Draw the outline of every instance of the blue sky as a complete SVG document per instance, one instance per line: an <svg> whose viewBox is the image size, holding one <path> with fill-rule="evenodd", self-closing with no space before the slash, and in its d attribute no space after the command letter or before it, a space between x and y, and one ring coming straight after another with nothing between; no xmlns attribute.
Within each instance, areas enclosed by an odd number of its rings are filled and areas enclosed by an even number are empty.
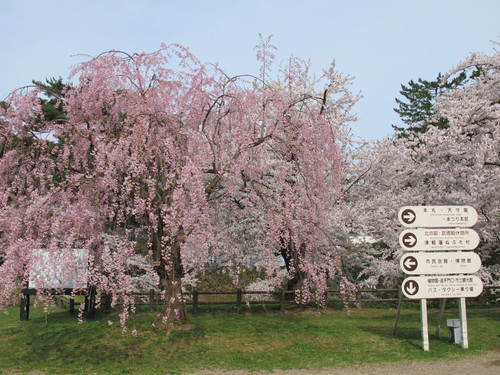
<svg viewBox="0 0 500 375"><path fill-rule="evenodd" d="M352 126L355 135L368 140L380 139L392 133L391 124L401 124L393 109L401 84L417 78L434 79L439 72L445 72L473 51L493 53L492 41L500 38L500 0L343 0L254 0L250 1L208 0L165 1L155 0L45 0L0 0L0 100L15 88L31 83L32 79L42 80L48 77L67 77L71 66L86 59L82 54L94 55L113 49L129 52L151 52L160 48L161 42L187 45L202 62L217 62L230 74L257 73L259 68L253 47L259 42L258 34L273 35L273 43L278 46L277 61L293 56L311 60L313 71L319 72L335 59L339 70L354 77L353 91L364 96L355 109L360 120Z"/></svg>

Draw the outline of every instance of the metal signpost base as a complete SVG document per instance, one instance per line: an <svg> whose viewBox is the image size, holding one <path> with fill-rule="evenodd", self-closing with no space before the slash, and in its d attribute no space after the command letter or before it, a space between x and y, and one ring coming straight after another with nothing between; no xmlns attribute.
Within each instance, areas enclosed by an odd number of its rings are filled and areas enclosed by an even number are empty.
<svg viewBox="0 0 500 375"><path fill-rule="evenodd" d="M461 326L462 344L462 348L467 349L468 347L468 329L467 325L466 308L466 302L465 298L460 298L459 301L459 315Z"/></svg>
<svg viewBox="0 0 500 375"><path fill-rule="evenodd" d="M422 332L423 350L425 351L429 351L429 335L428 328L427 307L427 301L426 299L422 299L420 300L421 308L421 316L422 328Z"/></svg>

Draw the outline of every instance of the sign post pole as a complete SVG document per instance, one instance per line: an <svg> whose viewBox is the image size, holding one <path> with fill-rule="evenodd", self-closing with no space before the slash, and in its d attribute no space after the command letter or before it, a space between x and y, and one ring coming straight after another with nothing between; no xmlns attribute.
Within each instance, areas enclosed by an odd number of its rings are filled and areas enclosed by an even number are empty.
<svg viewBox="0 0 500 375"><path fill-rule="evenodd" d="M429 351L429 340L428 325L427 310L427 306L426 299L424 298L420 300L421 302L421 314L422 330L423 350L425 351Z"/></svg>
<svg viewBox="0 0 500 375"><path fill-rule="evenodd" d="M462 348L467 349L468 347L468 329L467 325L466 308L466 302L465 298L460 298L459 301L460 306L459 309L459 316L461 324L462 346Z"/></svg>

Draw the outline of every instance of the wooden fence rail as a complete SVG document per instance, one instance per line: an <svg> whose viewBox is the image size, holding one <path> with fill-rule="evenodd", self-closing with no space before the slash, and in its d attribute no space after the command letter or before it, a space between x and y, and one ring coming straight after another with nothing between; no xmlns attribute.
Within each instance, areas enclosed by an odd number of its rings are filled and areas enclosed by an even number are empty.
<svg viewBox="0 0 500 375"><path fill-rule="evenodd" d="M193 313L199 313L199 306L214 305L235 305L237 313L241 313L244 305L248 303L256 305L279 305L280 311L284 311L286 305L295 305L294 295L295 291L290 291L282 290L274 292L262 291L246 291L239 289L232 291L215 291L211 292L201 291L195 289L191 292L184 292L185 304L193 306ZM395 288L389 289L362 289L344 299L338 289L330 289L326 294L326 303L342 303L355 304L356 308L361 308L364 303L398 302L401 289ZM157 306L162 304L161 296L159 292L152 289L146 292L131 294L136 297L136 305L149 305L151 311L155 310ZM499 296L494 292L500 289L498 286L485 286L480 296L473 298L468 298L469 301L476 301L480 307L486 302L490 301L499 301ZM67 296L61 295L58 300L62 304L67 303L70 308L70 312L74 314L74 306L80 304ZM103 294L100 296L102 305L106 311L110 309L110 297ZM215 299L210 296L224 296L224 298ZM227 296L235 296L235 298L227 298ZM403 298L405 302L411 299Z"/></svg>
<svg viewBox="0 0 500 375"><path fill-rule="evenodd" d="M290 291L282 290L274 292L262 291L246 291L239 289L232 291L215 291L211 292L201 291L195 289L191 292L184 292L185 304L193 306L193 313L199 312L199 307L209 305L235 305L237 312L241 313L243 305L247 304L264 305L279 305L281 311L284 311L286 305L292 305L296 304L294 298L295 291ZM364 303L398 302L399 296L399 288L392 288L390 289L362 289L351 295L346 298L341 295L340 290L336 289L330 289L326 294L326 303L341 303L355 304L356 308L361 308ZM158 304L162 304L160 293L154 290L140 293L132 293L136 298L136 305L149 305L150 309L154 310ZM494 291L500 289L498 286L485 286L480 296L473 298L469 298L468 300L477 302L481 307L485 302L498 300L499 296ZM101 305L109 306L109 298L106 302L106 296L101 295ZM224 298L215 299L210 296L224 296ZM235 296L235 298L227 298L227 296ZM411 299L403 298L405 302ZM69 298L64 300L69 302Z"/></svg>

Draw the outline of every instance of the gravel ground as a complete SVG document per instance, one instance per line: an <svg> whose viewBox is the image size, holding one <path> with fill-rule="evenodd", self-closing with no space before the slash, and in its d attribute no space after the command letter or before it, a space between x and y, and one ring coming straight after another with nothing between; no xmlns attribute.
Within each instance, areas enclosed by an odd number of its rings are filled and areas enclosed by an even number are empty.
<svg viewBox="0 0 500 375"><path fill-rule="evenodd" d="M207 370L183 375L500 375L500 351L498 351L487 355L454 361L438 361L428 362L422 361L400 362L393 364L382 364L367 366L356 366L339 369L305 370L278 370L270 372L265 372L259 371L253 372L240 370L236 371L217 371ZM33 371L28 373L5 373L5 375L45 375L45 373L37 371ZM95 375L106 375L104 374L92 374Z"/></svg>
<svg viewBox="0 0 500 375"><path fill-rule="evenodd" d="M393 364L384 364L368 366L357 366L339 369L307 370L278 370L271 372L226 371L228 372L212 371L202 371L185 375L449 375L500 375L500 351L483 356L453 361L436 361L432 362L416 361Z"/></svg>

